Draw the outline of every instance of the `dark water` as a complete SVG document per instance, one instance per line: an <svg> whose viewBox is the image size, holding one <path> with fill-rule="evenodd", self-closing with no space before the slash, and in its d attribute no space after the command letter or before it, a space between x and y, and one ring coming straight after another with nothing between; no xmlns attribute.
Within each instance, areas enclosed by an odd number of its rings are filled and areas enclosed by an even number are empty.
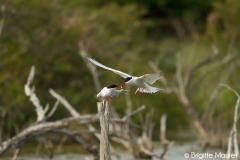
<svg viewBox="0 0 240 160"><path fill-rule="evenodd" d="M206 152L202 153L199 147L196 143L185 143L179 144L181 143L175 143L169 150L163 159L168 160L197 160L201 159L206 160L220 160L227 159L223 156L226 156L224 151L216 150L210 150ZM87 154L67 153L63 153L65 154L55 155L53 159L54 160L92 160L92 159L91 155ZM48 160L48 157L45 155L36 156L35 154L30 154L26 155L20 155L17 160ZM120 156L120 160L136 160L135 158L126 151L120 149L119 153L121 157ZM155 145L154 153L158 154L159 156L162 152L162 148L160 145L156 144ZM10 160L13 158L11 157L2 157L0 160ZM114 156L112 156L112 160L118 160L118 158ZM153 160L158 160L155 158L153 158ZM185 158L184 156L188 157L189 158Z"/></svg>

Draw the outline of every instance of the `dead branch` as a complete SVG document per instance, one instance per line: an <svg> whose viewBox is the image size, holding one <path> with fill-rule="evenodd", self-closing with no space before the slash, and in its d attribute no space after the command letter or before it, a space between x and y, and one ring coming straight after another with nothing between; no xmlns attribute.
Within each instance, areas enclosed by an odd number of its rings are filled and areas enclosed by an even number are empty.
<svg viewBox="0 0 240 160"><path fill-rule="evenodd" d="M240 96L237 92L237 91L230 87L229 85L225 84L221 84L221 86L223 86L227 88L234 93L237 97L237 102L235 107L234 116L233 126L229 137L228 150L228 152L231 152L232 143L230 142L233 141L233 143L234 151L236 155L236 159L238 160L239 158L239 150L238 146L237 131L237 125L238 115L238 111L240 100Z"/></svg>
<svg viewBox="0 0 240 160"><path fill-rule="evenodd" d="M79 144L89 152L93 154L95 160L99 160L99 154L96 146L91 146L86 142L78 136L76 134L74 131L69 130L61 128L62 129L57 129L53 130L53 132L62 133L69 136L70 137L75 141L73 142L75 142Z"/></svg>
<svg viewBox="0 0 240 160"><path fill-rule="evenodd" d="M202 116L202 119L207 121L209 120L208 117L212 117L214 110L215 106L214 108L214 103L216 100L222 88L223 87L219 87L219 85L217 85L213 92L212 93L209 99L206 107ZM219 81L220 82L216 84L222 84L226 82L232 73L234 73L234 72L240 65L240 61L236 61L238 62L232 64L227 70L227 71L223 73Z"/></svg>
<svg viewBox="0 0 240 160"><path fill-rule="evenodd" d="M161 143L165 143L167 141L166 136L166 121L167 115L165 114L163 114L160 119L160 139Z"/></svg>
<svg viewBox="0 0 240 160"><path fill-rule="evenodd" d="M84 46L82 42L79 42L78 47L79 45L79 54L82 58L84 62L88 68L93 78L93 79L95 86L96 92L99 92L101 89L102 88L98 77L97 67L87 60L87 54Z"/></svg>
<svg viewBox="0 0 240 160"><path fill-rule="evenodd" d="M0 144L0 155L4 153L7 150L12 148L16 148L22 145L21 143L27 140L28 140L28 138L34 135L42 134L43 133L59 127L62 127L67 125L71 122L73 122L75 121L79 123L86 124L84 123L94 122L98 121L98 117L96 114L95 116L89 115L85 115L80 117L75 118L73 117L67 118L53 122L38 123L28 127L16 135L9 139L4 141Z"/></svg>
<svg viewBox="0 0 240 160"><path fill-rule="evenodd" d="M146 107L147 106L143 105L134 111L129 112L129 113L122 118L122 121L126 121L128 118L141 111L145 109Z"/></svg>
<svg viewBox="0 0 240 160"><path fill-rule="evenodd" d="M18 154L19 156L20 148L17 148L14 153L12 160L17 160Z"/></svg>
<svg viewBox="0 0 240 160"><path fill-rule="evenodd" d="M52 89L49 89L50 94L54 97L61 103L62 103L64 107L68 110L73 117L79 117L80 115L76 110L74 107L72 107L70 103L58 94Z"/></svg>
<svg viewBox="0 0 240 160"><path fill-rule="evenodd" d="M44 112L44 110L41 104L40 105L40 101L35 93L35 89L33 85L32 89L30 86L33 80L35 71L35 67L33 65L31 68L30 74L29 74L27 82L24 87L25 88L25 92L26 96L29 96L30 98L30 100L36 108L37 116L37 122L39 122L43 120L45 116L46 110Z"/></svg>
<svg viewBox="0 0 240 160"><path fill-rule="evenodd" d="M214 45L212 46L213 52L214 53L205 59L199 62L190 69L187 74L186 77L185 85L184 86L187 91L192 81L192 77L194 72L201 67L208 64L214 60L215 60L219 52L216 46Z"/></svg>
<svg viewBox="0 0 240 160"><path fill-rule="evenodd" d="M169 141L166 137L166 123L167 115L165 114L163 114L160 119L160 142L162 143L163 147L163 151L160 156L160 157L162 160L169 149L173 144L173 142Z"/></svg>
<svg viewBox="0 0 240 160"><path fill-rule="evenodd" d="M199 132L202 137L206 140L208 139L208 134L201 121L200 120L198 111L195 108L192 103L191 99L188 97L186 87L186 83L184 83L182 73L182 67L179 58L179 53L176 58L176 72L175 74L177 82L177 85L171 85L166 81L163 83L169 88L166 88L166 89L168 93L172 91L176 94L180 102L181 102L185 109L187 113L191 116L193 120L193 124L195 127ZM192 79L192 75L195 70L204 65L208 63L214 59L214 56L210 57L212 58L208 58L203 61L200 62L191 69L190 70L188 74L188 77L186 82L189 83ZM157 70L157 66L152 63L150 63L150 67L151 65L154 70Z"/></svg>

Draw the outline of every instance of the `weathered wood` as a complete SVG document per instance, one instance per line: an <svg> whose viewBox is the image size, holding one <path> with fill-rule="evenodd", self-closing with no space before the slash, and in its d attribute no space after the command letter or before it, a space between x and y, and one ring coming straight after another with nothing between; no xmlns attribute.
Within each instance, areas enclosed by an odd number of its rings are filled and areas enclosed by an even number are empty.
<svg viewBox="0 0 240 160"><path fill-rule="evenodd" d="M231 154L232 144L234 148L234 151L236 155L236 160L239 160L239 150L238 146L237 131L237 127L238 115L238 111L240 100L240 95L237 93L238 92L229 86L225 84L222 84L220 85L226 87L231 91L238 97L235 108L234 117L233 125L229 138L228 144L228 148L227 153L230 154ZM233 144L232 143L233 141Z"/></svg>
<svg viewBox="0 0 240 160"><path fill-rule="evenodd" d="M37 122L39 122L43 120L45 116L46 111L47 113L47 107L46 110L44 109L40 103L40 101L35 93L35 89L33 85L33 87L30 87L31 84L33 80L35 72L35 67L33 66L32 65L31 70L29 74L27 82L24 87L25 94L30 97L30 101L32 102L36 109L37 117Z"/></svg>
<svg viewBox="0 0 240 160"><path fill-rule="evenodd" d="M165 143L167 140L165 134L166 136L166 120L167 116L168 115L164 114L161 116L160 123L160 139L161 143Z"/></svg>
<svg viewBox="0 0 240 160"><path fill-rule="evenodd" d="M99 116L101 131L100 148L100 160L111 160L110 152L109 139L109 126L110 120L111 106L111 102L107 102L103 101L104 102L99 102L97 103Z"/></svg>
<svg viewBox="0 0 240 160"><path fill-rule="evenodd" d="M15 148L21 146L21 143L26 140L31 136L40 134L45 132L50 131L59 127L62 127L67 125L71 122L76 122L84 124L87 123L94 122L98 121L98 116L96 115L85 115L80 117L74 118L72 117L60 120L53 122L48 122L36 124L34 124L31 126L30 126L19 133L11 138L4 141L0 144L0 155L10 148Z"/></svg>
<svg viewBox="0 0 240 160"><path fill-rule="evenodd" d="M169 149L173 144L173 142L168 140L166 137L166 123L167 115L165 114L163 114L160 119L160 142L161 142L163 146L163 150L161 154L160 155L160 159L164 159L165 154L166 154Z"/></svg>

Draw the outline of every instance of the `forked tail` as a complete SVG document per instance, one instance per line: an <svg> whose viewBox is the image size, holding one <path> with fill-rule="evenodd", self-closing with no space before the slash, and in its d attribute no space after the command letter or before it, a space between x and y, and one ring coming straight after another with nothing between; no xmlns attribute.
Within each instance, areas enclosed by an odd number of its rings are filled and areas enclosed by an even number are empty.
<svg viewBox="0 0 240 160"><path fill-rule="evenodd" d="M164 89L153 87L148 85L148 86L142 89L143 88L138 88L135 93L135 94L139 91L145 93L151 93L149 94L155 93L161 90L166 91Z"/></svg>

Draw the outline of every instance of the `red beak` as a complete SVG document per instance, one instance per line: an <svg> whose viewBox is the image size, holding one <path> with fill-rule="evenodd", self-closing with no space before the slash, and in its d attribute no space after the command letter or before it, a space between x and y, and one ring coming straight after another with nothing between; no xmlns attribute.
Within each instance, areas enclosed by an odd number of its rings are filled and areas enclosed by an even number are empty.
<svg viewBox="0 0 240 160"><path fill-rule="evenodd" d="M125 82L122 82L122 88L125 84Z"/></svg>
<svg viewBox="0 0 240 160"><path fill-rule="evenodd" d="M117 86L118 89L123 88L121 86Z"/></svg>

